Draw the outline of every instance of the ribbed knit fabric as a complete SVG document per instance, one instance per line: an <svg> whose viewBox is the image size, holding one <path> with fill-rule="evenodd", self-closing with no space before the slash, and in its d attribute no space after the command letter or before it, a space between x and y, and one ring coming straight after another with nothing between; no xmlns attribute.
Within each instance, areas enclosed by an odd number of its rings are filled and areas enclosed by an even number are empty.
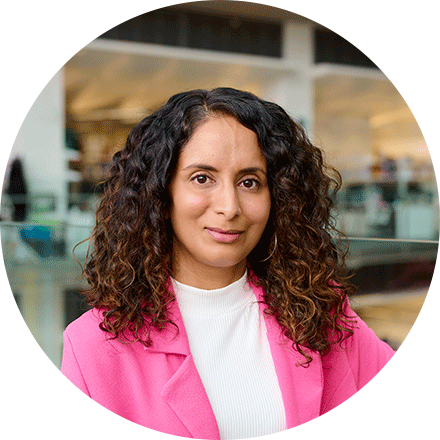
<svg viewBox="0 0 440 440"><path fill-rule="evenodd" d="M285 411L266 332L264 320L260 313L258 304L245 274L241 279L221 289L211 290L204 290L184 285L173 280L176 296L186 329L193 358L209 399L219 427L221 439L238 439L254 437L275 433L285 429Z"/></svg>

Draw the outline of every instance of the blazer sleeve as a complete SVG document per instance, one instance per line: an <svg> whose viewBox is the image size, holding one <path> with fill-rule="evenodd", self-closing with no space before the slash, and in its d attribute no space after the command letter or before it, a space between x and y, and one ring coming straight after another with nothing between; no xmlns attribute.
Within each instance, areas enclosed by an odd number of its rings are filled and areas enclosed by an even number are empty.
<svg viewBox="0 0 440 440"><path fill-rule="evenodd" d="M348 316L355 318L356 322L353 328L353 335L343 342L342 346L338 344L333 345L330 353L322 358L324 386L321 413L324 413L334 408L346 400L358 391L374 378L393 356L394 350L387 344L379 339L376 335L347 304L345 312Z"/></svg>
<svg viewBox="0 0 440 440"><path fill-rule="evenodd" d="M82 373L81 368L76 357L73 345L66 330L63 335L63 354L62 359L61 372L77 387L90 397L90 394L85 381Z"/></svg>

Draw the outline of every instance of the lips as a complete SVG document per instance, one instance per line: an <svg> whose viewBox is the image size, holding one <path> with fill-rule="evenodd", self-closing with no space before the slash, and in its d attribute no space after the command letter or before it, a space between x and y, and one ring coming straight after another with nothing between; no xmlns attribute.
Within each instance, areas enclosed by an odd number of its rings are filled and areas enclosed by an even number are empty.
<svg viewBox="0 0 440 440"><path fill-rule="evenodd" d="M232 243L238 240L242 234L243 232L244 231L236 230L223 230L219 228L206 228L207 231L214 240L218 242L225 243Z"/></svg>

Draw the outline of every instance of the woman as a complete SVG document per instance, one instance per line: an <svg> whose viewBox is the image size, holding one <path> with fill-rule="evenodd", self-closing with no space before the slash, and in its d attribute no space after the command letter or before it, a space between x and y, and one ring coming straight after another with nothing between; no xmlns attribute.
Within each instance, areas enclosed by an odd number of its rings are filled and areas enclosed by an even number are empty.
<svg viewBox="0 0 440 440"><path fill-rule="evenodd" d="M393 353L349 308L347 297L354 289L343 277L343 260L333 243L332 195L339 187L338 175L324 165L321 151L310 143L303 131L277 104L266 102L249 93L221 87L211 91L197 90L178 94L131 131L124 149L115 155L97 215L93 253L84 270L91 287L84 293L93 308L69 326L64 335L63 374L94 400L127 419L156 430L180 436L211 439L249 438L272 433L304 423L337 406L361 388L384 366Z"/></svg>

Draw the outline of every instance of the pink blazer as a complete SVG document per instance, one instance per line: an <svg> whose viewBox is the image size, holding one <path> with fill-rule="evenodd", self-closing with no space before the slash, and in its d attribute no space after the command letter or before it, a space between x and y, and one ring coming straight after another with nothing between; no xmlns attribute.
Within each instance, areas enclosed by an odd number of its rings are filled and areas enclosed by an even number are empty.
<svg viewBox="0 0 440 440"><path fill-rule="evenodd" d="M91 398L115 413L129 420L152 429L173 435L205 439L220 439L216 420L190 351L188 340L178 306L174 303L172 318L179 328L177 336L174 327L152 334L153 345L148 348L139 343L125 343L118 340L107 340L104 332L99 329L99 313L95 310L88 311L68 326L64 334L62 373ZM280 327L274 318L264 314L268 338L284 403L287 429L306 422L336 407L355 393L374 377L393 355L393 350L383 342L359 318L357 327L344 350L335 344L329 354L321 359L318 353L310 352L313 360L307 369L296 364L305 358L283 341ZM256 298L262 299L262 288L253 287ZM262 312L266 304L261 304Z"/></svg>

